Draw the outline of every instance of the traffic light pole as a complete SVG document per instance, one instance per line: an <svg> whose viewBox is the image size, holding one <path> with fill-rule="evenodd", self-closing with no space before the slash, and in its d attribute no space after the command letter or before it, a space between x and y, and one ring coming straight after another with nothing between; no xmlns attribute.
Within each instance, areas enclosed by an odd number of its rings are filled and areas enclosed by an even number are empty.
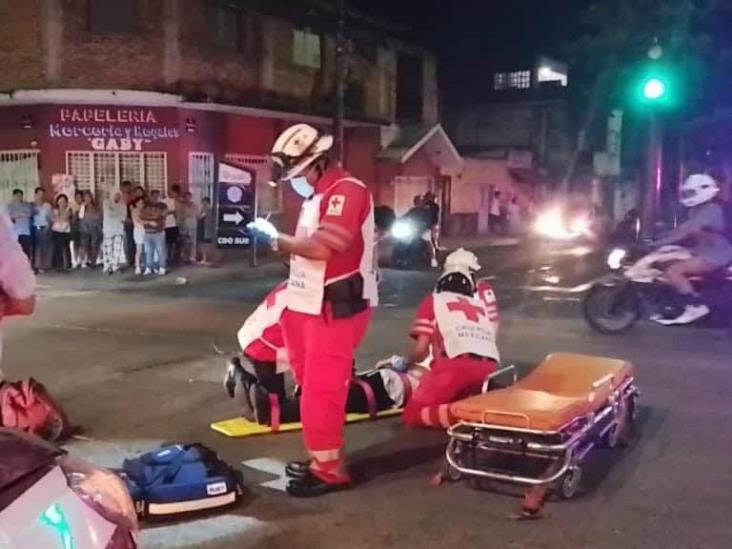
<svg viewBox="0 0 732 549"><path fill-rule="evenodd" d="M647 150L647 170L645 180L644 198L642 206L641 227L641 237L646 238L654 237L654 229L660 211L661 193L663 177L663 148L661 128L657 113L651 109L649 120L649 126Z"/></svg>
<svg viewBox="0 0 732 549"><path fill-rule="evenodd" d="M336 42L336 102L334 120L334 125L335 157L342 167L344 158L344 136L345 100L345 92L347 64L346 19L347 10L346 5L346 0L338 0L337 6L338 16Z"/></svg>

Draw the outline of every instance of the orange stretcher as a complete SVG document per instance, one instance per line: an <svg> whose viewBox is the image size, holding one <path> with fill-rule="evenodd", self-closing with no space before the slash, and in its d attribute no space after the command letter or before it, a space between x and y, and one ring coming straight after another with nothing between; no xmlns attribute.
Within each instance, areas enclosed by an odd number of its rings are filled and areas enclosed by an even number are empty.
<svg viewBox="0 0 732 549"><path fill-rule="evenodd" d="M633 365L622 360L573 354L558 353L550 355L527 376L516 383L515 366L496 371L487 381L482 394L452 404L452 412L460 421L448 430L450 438L446 452L448 478L454 481L462 477L475 477L528 486L554 487L562 498L570 498L575 494L581 479L580 464L593 447L600 445L613 448L619 444L634 421L639 393L635 385ZM490 380L511 371L514 375L513 384L508 387L486 392Z"/></svg>

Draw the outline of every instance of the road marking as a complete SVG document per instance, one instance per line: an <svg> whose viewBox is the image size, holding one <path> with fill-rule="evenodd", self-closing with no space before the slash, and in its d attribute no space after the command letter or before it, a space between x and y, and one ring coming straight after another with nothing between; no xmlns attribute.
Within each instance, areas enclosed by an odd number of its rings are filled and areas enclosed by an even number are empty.
<svg viewBox="0 0 732 549"><path fill-rule="evenodd" d="M576 297L558 297L544 296L542 301L551 302L580 302L582 298Z"/></svg>
<svg viewBox="0 0 732 549"><path fill-rule="evenodd" d="M536 292L544 292L567 293L582 293L588 290L592 286L594 282L588 282L572 287L543 286L527 286L520 288L527 291Z"/></svg>
<svg viewBox="0 0 732 549"><path fill-rule="evenodd" d="M255 470L260 471L273 476L279 477L275 480L267 481L257 485L260 486L284 492L289 479L285 472L286 464L279 460L271 458L258 458L250 460L243 461L242 465Z"/></svg>
<svg viewBox="0 0 732 549"><path fill-rule="evenodd" d="M141 546L150 549L163 549L172 547L183 548L187 547L192 548L205 544L214 543L218 546L225 541L229 541L246 539L246 543L241 546L255 546L257 539L263 536L267 528L267 523L253 517L236 515L227 513L217 516L203 519L146 528L140 532Z"/></svg>

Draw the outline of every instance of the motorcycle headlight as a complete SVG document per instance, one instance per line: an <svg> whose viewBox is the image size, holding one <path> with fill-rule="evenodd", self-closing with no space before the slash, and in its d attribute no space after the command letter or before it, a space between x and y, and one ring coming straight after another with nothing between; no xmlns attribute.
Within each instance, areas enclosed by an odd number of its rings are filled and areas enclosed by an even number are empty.
<svg viewBox="0 0 732 549"><path fill-rule="evenodd" d="M539 234L546 237L559 240L567 238L568 234L564 224L561 212L556 209L545 212L539 215L534 226L534 231Z"/></svg>
<svg viewBox="0 0 732 549"><path fill-rule="evenodd" d="M585 234L589 231L590 225L589 220L585 217L579 217L572 220L570 224L570 232L579 235Z"/></svg>
<svg viewBox="0 0 732 549"><path fill-rule="evenodd" d="M627 255L627 250L620 248L614 248L610 253L607 259L607 263L610 269L615 270L619 269L622 265L623 261Z"/></svg>
<svg viewBox="0 0 732 549"><path fill-rule="evenodd" d="M396 221L392 227L391 231L391 235L395 238L399 240L408 240L413 238L415 234L415 230L414 226L410 223L406 221Z"/></svg>

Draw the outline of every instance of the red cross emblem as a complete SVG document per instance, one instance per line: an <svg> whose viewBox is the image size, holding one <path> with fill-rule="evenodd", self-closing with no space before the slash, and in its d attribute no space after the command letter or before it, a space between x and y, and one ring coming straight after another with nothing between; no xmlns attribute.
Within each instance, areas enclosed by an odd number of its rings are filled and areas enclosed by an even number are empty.
<svg viewBox="0 0 732 549"><path fill-rule="evenodd" d="M480 315L487 316L483 308L472 304L469 300L463 297L459 297L456 302L447 303L447 307L450 312L462 312L468 321L474 322L478 323Z"/></svg>
<svg viewBox="0 0 732 549"><path fill-rule="evenodd" d="M337 195L333 197L332 197L330 201L330 205L336 208L340 206L342 203L341 197Z"/></svg>

